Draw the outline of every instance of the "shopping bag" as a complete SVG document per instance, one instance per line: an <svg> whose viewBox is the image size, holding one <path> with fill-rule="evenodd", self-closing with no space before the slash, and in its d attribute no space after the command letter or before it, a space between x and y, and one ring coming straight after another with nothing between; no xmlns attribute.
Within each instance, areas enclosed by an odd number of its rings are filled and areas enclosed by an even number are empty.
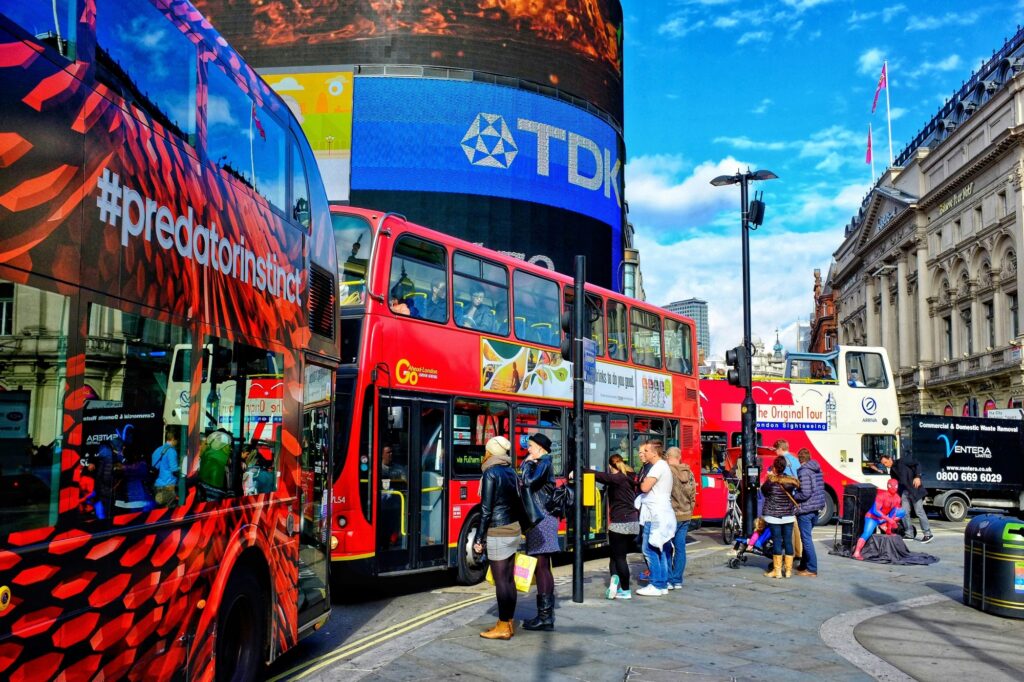
<svg viewBox="0 0 1024 682"><path fill-rule="evenodd" d="M486 574L485 579L489 584L494 585L494 580L491 568L489 565Z"/></svg>
<svg viewBox="0 0 1024 682"><path fill-rule="evenodd" d="M516 554L514 570L514 581L517 590L521 592L528 592L533 581L537 562L537 558L524 554Z"/></svg>

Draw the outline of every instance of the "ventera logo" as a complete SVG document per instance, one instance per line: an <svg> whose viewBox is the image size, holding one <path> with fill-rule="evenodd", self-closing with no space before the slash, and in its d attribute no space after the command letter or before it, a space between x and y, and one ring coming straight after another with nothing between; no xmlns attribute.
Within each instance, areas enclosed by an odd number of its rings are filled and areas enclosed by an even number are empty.
<svg viewBox="0 0 1024 682"><path fill-rule="evenodd" d="M950 442L949 438L944 434L940 434L936 439L943 441L947 458L954 454L967 454L975 457L984 458L991 458L992 454L990 448L983 446L960 446L957 441Z"/></svg>

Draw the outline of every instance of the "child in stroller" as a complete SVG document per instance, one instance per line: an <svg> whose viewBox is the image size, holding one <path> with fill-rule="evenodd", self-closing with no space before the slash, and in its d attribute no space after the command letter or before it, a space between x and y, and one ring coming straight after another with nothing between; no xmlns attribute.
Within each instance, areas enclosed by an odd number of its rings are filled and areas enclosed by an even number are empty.
<svg viewBox="0 0 1024 682"><path fill-rule="evenodd" d="M729 568L737 569L747 561L747 555L752 554L765 557L771 557L774 553L772 537L764 520L758 516L755 522L754 531L749 539L738 538L735 543L736 555L728 560Z"/></svg>

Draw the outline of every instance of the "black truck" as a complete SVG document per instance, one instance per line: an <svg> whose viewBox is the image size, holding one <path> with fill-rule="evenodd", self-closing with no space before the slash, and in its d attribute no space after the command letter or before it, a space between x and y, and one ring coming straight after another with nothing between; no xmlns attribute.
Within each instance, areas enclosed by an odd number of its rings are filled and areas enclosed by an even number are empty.
<svg viewBox="0 0 1024 682"><path fill-rule="evenodd" d="M923 484L927 489L926 506L938 507L949 521L963 521L970 506L1006 509L1018 513L1024 511L1024 420L994 419L911 414L903 416L900 442L902 456L920 463Z"/></svg>

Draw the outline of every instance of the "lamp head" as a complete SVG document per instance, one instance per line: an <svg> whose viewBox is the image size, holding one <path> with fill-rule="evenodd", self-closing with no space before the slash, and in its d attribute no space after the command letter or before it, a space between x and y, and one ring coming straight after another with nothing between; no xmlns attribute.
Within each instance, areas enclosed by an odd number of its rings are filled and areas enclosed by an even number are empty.
<svg viewBox="0 0 1024 682"><path fill-rule="evenodd" d="M756 171L750 175L750 179L755 180L764 180L777 179L778 177L774 172L765 169L761 169Z"/></svg>
<svg viewBox="0 0 1024 682"><path fill-rule="evenodd" d="M738 183L741 177L738 175L722 175L711 180L710 184L717 187L729 185Z"/></svg>

